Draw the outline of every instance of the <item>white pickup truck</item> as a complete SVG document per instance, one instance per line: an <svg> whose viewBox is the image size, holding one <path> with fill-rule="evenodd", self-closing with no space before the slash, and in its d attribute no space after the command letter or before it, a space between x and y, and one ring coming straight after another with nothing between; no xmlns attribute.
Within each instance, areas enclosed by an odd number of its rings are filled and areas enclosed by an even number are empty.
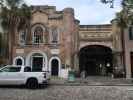
<svg viewBox="0 0 133 100"><path fill-rule="evenodd" d="M39 84L47 85L49 80L49 73L47 72L33 72L31 71L31 67L24 66L8 65L6 66L5 66L1 68L0 69L0 85L25 85L29 88L36 88L40 85Z"/></svg>

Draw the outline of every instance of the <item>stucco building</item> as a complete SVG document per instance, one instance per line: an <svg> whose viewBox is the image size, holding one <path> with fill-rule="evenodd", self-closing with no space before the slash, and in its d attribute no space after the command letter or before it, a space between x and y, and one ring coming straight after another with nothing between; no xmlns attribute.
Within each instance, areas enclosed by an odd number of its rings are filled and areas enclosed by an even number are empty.
<svg viewBox="0 0 133 100"><path fill-rule="evenodd" d="M116 40L115 38L115 43L117 43L116 48L117 46L117 50L121 51L121 55L123 56L122 59L123 63L122 64L124 67L125 72L126 76L126 78L132 78L133 76L133 40L132 42L133 38L133 21L131 20L128 25L127 27L123 28L123 32L120 27L117 26L117 22L118 24L117 20L113 20L112 23L113 27L114 26L113 30L114 29L113 31L116 37L115 36Z"/></svg>
<svg viewBox="0 0 133 100"><path fill-rule="evenodd" d="M27 31L28 29L21 30L16 34L14 38L15 41L13 45L13 52L12 54L13 64L31 66L33 70L39 70L37 71L44 70L49 70L53 76L54 75L61 76L61 69L64 68L72 66L74 61L75 52L77 52L78 32L78 27L79 21L75 19L74 14L74 10L71 8L66 8L62 11L56 11L56 8L53 6L35 6L33 7L32 8L32 18L31 22L30 31L31 32Z"/></svg>
<svg viewBox="0 0 133 100"><path fill-rule="evenodd" d="M47 70L50 71L51 75L62 77L65 72L65 70L69 69L73 69L79 76L82 71L85 71L87 75L94 75L109 76L115 73L116 74L125 74L125 68L123 65L123 58L121 37L119 33L116 31L118 30L115 26L115 22L112 22L112 24L98 25L80 25L80 21L75 18L74 13L74 9L70 8L66 8L61 11L56 11L56 7L54 6L33 6L32 9L32 17L31 22L30 31L26 31L30 29L24 29L19 31L15 34L13 47L12 60L12 64L31 66L33 71ZM128 70L126 70L128 75L129 74L130 74Z"/></svg>
<svg viewBox="0 0 133 100"><path fill-rule="evenodd" d="M128 28L125 29L124 36L124 44L125 56L124 54L125 58L125 63L127 75L128 78L133 77L133 40L132 42L133 38L133 23L131 24L129 24Z"/></svg>

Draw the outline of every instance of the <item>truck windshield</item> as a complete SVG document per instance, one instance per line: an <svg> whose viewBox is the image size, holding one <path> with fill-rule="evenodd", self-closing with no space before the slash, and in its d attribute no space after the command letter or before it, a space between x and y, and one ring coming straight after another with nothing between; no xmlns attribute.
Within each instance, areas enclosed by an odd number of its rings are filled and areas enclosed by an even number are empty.
<svg viewBox="0 0 133 100"><path fill-rule="evenodd" d="M0 70L3 72L19 72L21 68L22 67L6 67Z"/></svg>

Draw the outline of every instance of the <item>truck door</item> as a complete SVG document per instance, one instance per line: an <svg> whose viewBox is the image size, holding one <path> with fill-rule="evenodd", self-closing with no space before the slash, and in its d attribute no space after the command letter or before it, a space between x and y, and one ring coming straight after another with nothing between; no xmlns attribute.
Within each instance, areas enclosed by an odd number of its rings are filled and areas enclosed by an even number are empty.
<svg viewBox="0 0 133 100"><path fill-rule="evenodd" d="M1 73L2 78L1 81L4 80L2 81L6 83L5 84L9 85L8 84L10 85L13 84L17 84L15 85L20 84L21 84L23 80L23 76L21 72L20 73L21 67L13 66L9 66L2 69L3 73L2 71Z"/></svg>
<svg viewBox="0 0 133 100"><path fill-rule="evenodd" d="M11 67L10 71L7 73L8 80L10 83L11 84L17 84L15 85L19 84L18 85L23 83L24 77L22 73L20 72L21 68L22 67Z"/></svg>
<svg viewBox="0 0 133 100"><path fill-rule="evenodd" d="M3 85L7 83L7 73L0 70L0 85Z"/></svg>

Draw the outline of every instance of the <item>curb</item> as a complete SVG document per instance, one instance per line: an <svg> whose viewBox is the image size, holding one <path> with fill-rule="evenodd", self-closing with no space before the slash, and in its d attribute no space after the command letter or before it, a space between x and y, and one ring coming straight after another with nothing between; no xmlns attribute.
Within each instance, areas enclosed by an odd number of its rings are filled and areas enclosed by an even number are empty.
<svg viewBox="0 0 133 100"><path fill-rule="evenodd" d="M54 83L50 83L50 85L57 86L133 86L133 84L75 84L71 83L73 84L67 83L62 84Z"/></svg>

